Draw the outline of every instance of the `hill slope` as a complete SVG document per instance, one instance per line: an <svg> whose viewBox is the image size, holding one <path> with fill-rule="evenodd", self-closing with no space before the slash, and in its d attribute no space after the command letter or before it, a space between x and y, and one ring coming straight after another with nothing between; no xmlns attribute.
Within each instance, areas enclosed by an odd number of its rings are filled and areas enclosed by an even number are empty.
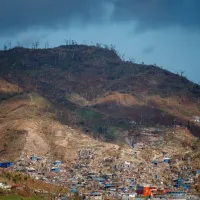
<svg viewBox="0 0 200 200"><path fill-rule="evenodd" d="M95 117L100 125L105 124L105 119L109 118L114 124L119 124L119 117L122 122L122 127L128 129L129 125L128 119L144 125L157 125L172 126L174 122L187 125L188 121L192 121L192 116L200 116L200 86L189 81L185 78L154 66L142 65L122 61L113 49L110 50L92 46L76 45L70 45L66 46L62 46L52 49L33 49L15 48L5 52L5 51L0 52L0 57L1 77L10 82L17 85L25 91L34 91L45 97L49 100L60 105L68 106L68 108L85 118L90 117L86 120L88 124ZM199 129L197 125L191 123L191 131L196 137L199 133Z"/></svg>
<svg viewBox="0 0 200 200"><path fill-rule="evenodd" d="M1 159L18 159L23 154L28 156L35 154L48 157L49 160L60 159L67 163L68 168L77 165L79 151L85 149L92 149L95 153L95 157L89 165L91 170L113 172L113 166L129 161L133 164L137 178L139 182L155 182L154 178L155 174L159 173L165 183L169 183L171 178L177 173L177 168L186 164L182 159L189 157L193 159L193 167L198 168L200 162L199 157L199 145L197 137L200 133L200 125L193 121L193 116L200 116L200 87L185 78L154 66L136 64L122 61L113 49L110 50L92 46L76 45L70 45L49 49L34 49L16 48L6 51L0 51L0 151ZM161 170L156 172L151 167L152 159L164 159L162 152L167 151L172 158L175 166L172 171L167 165L161 166ZM104 158L113 158L111 164L105 165ZM165 175L166 170L170 172L170 177ZM144 176L137 173L145 170ZM135 145L139 147L132 148Z"/></svg>

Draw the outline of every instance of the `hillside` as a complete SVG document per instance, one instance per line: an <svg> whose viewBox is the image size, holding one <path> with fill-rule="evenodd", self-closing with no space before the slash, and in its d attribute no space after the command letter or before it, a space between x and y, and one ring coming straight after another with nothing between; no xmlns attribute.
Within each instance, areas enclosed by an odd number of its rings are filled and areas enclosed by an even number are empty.
<svg viewBox="0 0 200 200"><path fill-rule="evenodd" d="M89 135L85 134L84 130L72 125L71 126L63 124L58 121L61 111L53 106L54 105L44 98L35 93L19 94L0 104L0 117L1 121L0 125L1 141L0 139L1 160L15 160L24 156L28 158L32 155L39 155L43 157L48 157L49 161L53 163L53 160L59 159L67 163L67 168L69 169L77 164L78 160L78 155L81 150L92 150L95 154L95 158L90 161L90 170L97 171L112 172L112 163L119 164L128 161L132 162L137 170L138 166L140 170L148 170L147 174L140 177L141 182L146 180L147 176L150 183L155 172L149 172L151 168L149 165L155 158L163 159L162 152L165 151L173 158L176 166L179 167L186 164L180 160L176 164L175 159L185 158L189 157L193 159L192 167L197 168L200 166L199 153L199 145L194 153L192 148L196 143L197 141L187 129L183 128L169 129L163 127L160 133L155 133L155 128L138 128L137 131L141 134L133 136L130 131L128 135L126 133L122 135L126 137L126 141L130 142L134 139L136 144L144 143L143 147L136 147L135 149L131 149L128 145L117 145L109 143L105 143L101 137L94 139ZM111 158L114 160L108 165L103 165L105 158ZM68 109L69 120L74 122L73 113ZM160 174L169 169L164 165ZM141 166L146 166L146 169L145 169Z"/></svg>
<svg viewBox="0 0 200 200"><path fill-rule="evenodd" d="M200 116L200 86L189 81L185 78L162 69L155 66L143 65L122 61L114 49L107 49L93 46L75 45L69 45L50 49L32 49L16 48L6 51L0 51L0 63L2 78L9 82L19 86L20 89L16 89L30 92L34 91L45 97L56 104L63 105L72 111L77 110L75 111L87 118L91 114L91 118L99 119L97 123L104 124L108 117L113 123L119 124L118 119L120 118L123 128L128 126L128 120L133 120L138 123L154 126L158 125L171 126L174 122L186 125L189 119L191 121L193 116ZM199 133L199 127L191 123L191 131L196 137ZM8 95L9 89L4 93L2 88L3 95ZM83 123L90 123L90 119Z"/></svg>
<svg viewBox="0 0 200 200"><path fill-rule="evenodd" d="M191 82L184 77L172 73L152 65L143 65L121 60L114 49L102 48L94 46L76 45L70 45L49 49L27 49L19 47L5 51L0 51L0 152L1 160L10 159L14 161L24 156L28 158L34 154L46 157L51 161L59 159L66 163L66 169L77 166L80 161L78 157L80 150L92 150L95 156L89 163L89 170L96 171L113 172L113 166L118 165L130 160L139 183L144 182L158 184L154 179L155 174L160 174L162 184L169 185L171 178L176 176L177 170L181 167L188 164L184 159L190 158L194 161L190 164L195 169L200 167L199 147L200 123L194 121L193 116L200 116L200 86ZM151 167L152 161L156 159L164 159L162 154L164 150L171 157L174 165L172 169L167 165L163 164L157 172ZM105 158L112 158L111 162L105 165ZM144 175L137 175L141 170ZM167 169L169 176L164 175Z"/></svg>

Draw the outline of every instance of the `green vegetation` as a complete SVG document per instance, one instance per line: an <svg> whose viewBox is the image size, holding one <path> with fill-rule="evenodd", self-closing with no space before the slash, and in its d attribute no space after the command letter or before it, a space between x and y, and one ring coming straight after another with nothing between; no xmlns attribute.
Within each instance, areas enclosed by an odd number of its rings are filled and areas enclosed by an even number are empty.
<svg viewBox="0 0 200 200"><path fill-rule="evenodd" d="M13 188L9 191L7 191L0 189L0 200L42 200L51 199L48 197L53 195L51 194L56 194L61 193L65 194L67 193L67 189L66 188L50 184L35 180L28 176L21 173L10 172L6 172L0 175L0 182L10 186L14 183L16 183L23 187L19 188L21 189ZM38 190L36 189L40 189L48 192L48 194L43 196L37 195L34 194L34 190Z"/></svg>
<svg viewBox="0 0 200 200"><path fill-rule="evenodd" d="M91 109L85 108L81 108L83 109L77 110L76 109L75 114L79 116L91 124L93 131L97 134L96 136L100 135L99 134L103 136L105 140L110 141L117 141L120 139L119 134L119 129L121 128L120 125L121 125L124 129L124 124L120 124L119 125L119 126L109 126L109 125L105 127L104 125L106 122L104 119L105 115L99 112L95 111Z"/></svg>
<svg viewBox="0 0 200 200"><path fill-rule="evenodd" d="M108 131L106 135L105 136L106 139L112 141L118 141L120 138L119 130L118 127L108 127Z"/></svg>
<svg viewBox="0 0 200 200"><path fill-rule="evenodd" d="M103 119L104 115L99 112L95 111L91 109L85 108L81 108L83 109L77 110L75 111L75 115L76 114L87 120L93 120L98 121Z"/></svg>
<svg viewBox="0 0 200 200"><path fill-rule="evenodd" d="M7 179L7 180L12 181L15 183L21 183L23 181L28 179L28 176L26 176L20 173L14 173L16 174L8 172L7 173L3 173L5 174L1 176Z"/></svg>
<svg viewBox="0 0 200 200"><path fill-rule="evenodd" d="M87 124L89 128L93 131L94 135L94 137L98 137L102 136L105 140L109 141L114 142L118 141L120 139L120 135L119 132L125 130L126 130L129 128L127 122L123 121L117 121L113 124L112 125L106 120L106 116L104 114L92 109L92 108L83 107L79 107L69 101L67 101L65 105L66 105L69 110L73 112L76 116L81 118L85 123L83 124Z"/></svg>
<svg viewBox="0 0 200 200"><path fill-rule="evenodd" d="M65 105L70 111L75 112L76 109L76 105L75 105L69 101L67 99L65 102Z"/></svg>
<svg viewBox="0 0 200 200"><path fill-rule="evenodd" d="M100 122L105 116L105 115L99 112L89 108L81 108L80 106L80 108L74 104L69 101L67 101L65 105L66 105L69 110L73 112L76 116L80 117L85 120L90 121L96 124L100 123Z"/></svg>
<svg viewBox="0 0 200 200"><path fill-rule="evenodd" d="M38 197L21 197L17 195L6 195L4 196L0 196L0 200L42 200Z"/></svg>

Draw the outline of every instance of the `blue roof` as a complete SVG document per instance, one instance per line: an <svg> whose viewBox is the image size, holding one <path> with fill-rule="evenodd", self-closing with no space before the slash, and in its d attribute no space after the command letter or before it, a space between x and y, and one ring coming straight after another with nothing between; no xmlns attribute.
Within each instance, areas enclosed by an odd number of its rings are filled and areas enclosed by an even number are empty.
<svg viewBox="0 0 200 200"><path fill-rule="evenodd" d="M59 172L61 170L57 167L53 167L52 169L51 167L51 171Z"/></svg>
<svg viewBox="0 0 200 200"><path fill-rule="evenodd" d="M190 186L186 184L183 184L183 187L186 189L190 189Z"/></svg>
<svg viewBox="0 0 200 200"><path fill-rule="evenodd" d="M68 197L61 197L61 200L68 200Z"/></svg>
<svg viewBox="0 0 200 200"><path fill-rule="evenodd" d="M105 181L107 179L103 178L98 178L98 181L102 182L100 181Z"/></svg>
<svg viewBox="0 0 200 200"><path fill-rule="evenodd" d="M167 192L167 194L170 194L174 196L183 196L187 193L186 192L180 191L174 191L172 192Z"/></svg>
<svg viewBox="0 0 200 200"><path fill-rule="evenodd" d="M112 184L105 184L105 187L114 187L114 185Z"/></svg>
<svg viewBox="0 0 200 200"><path fill-rule="evenodd" d="M157 175L153 176L156 178L154 179L159 179L159 176Z"/></svg>
<svg viewBox="0 0 200 200"><path fill-rule="evenodd" d="M71 191L72 193L76 193L77 191L77 190L73 188Z"/></svg>
<svg viewBox="0 0 200 200"><path fill-rule="evenodd" d="M99 194L101 193L99 192L91 192L92 195Z"/></svg>
<svg viewBox="0 0 200 200"><path fill-rule="evenodd" d="M4 168L8 167L13 166L13 162L2 162L1 164L0 162L0 167Z"/></svg>

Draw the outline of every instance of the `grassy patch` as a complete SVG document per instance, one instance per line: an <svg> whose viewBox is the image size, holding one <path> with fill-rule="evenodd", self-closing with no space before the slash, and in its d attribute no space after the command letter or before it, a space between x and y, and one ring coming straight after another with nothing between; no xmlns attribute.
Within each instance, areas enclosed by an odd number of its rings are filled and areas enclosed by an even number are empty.
<svg viewBox="0 0 200 200"><path fill-rule="evenodd" d="M103 119L104 115L98 112L91 109L83 108L82 109L76 110L75 113L76 114L87 120L93 120L98 121Z"/></svg>
<svg viewBox="0 0 200 200"><path fill-rule="evenodd" d="M0 200L42 200L38 197L21 197L17 195L7 195L5 196L0 196Z"/></svg>
<svg viewBox="0 0 200 200"><path fill-rule="evenodd" d="M69 101L66 101L65 104L66 107L78 117L81 117L82 119L87 121L93 123L97 124L101 122L105 116L105 115L99 112L92 109L86 108L82 108L77 106Z"/></svg>
<svg viewBox="0 0 200 200"><path fill-rule="evenodd" d="M106 116L102 113L92 109L91 108L83 107L76 106L76 105L69 101L66 101L65 104L66 107L71 111L78 117L79 117L84 121L86 122L85 125L88 124L87 125L93 132L95 134L94 137L98 137L103 136L105 140L115 142L119 140L120 140L120 131L126 130L129 128L129 124L127 122L123 121L115 121L114 124L109 122L110 121L106 120Z"/></svg>
<svg viewBox="0 0 200 200"><path fill-rule="evenodd" d="M75 107L77 106L69 101L65 101L65 105L70 111L75 112L77 107Z"/></svg>
<svg viewBox="0 0 200 200"><path fill-rule="evenodd" d="M112 127L108 127L108 131L105 137L106 137L107 140L114 141L118 141L120 138L119 129L120 128L116 127L110 126Z"/></svg>
<svg viewBox="0 0 200 200"><path fill-rule="evenodd" d="M124 121L121 121L117 123L116 126L117 127L122 129L127 130L130 128L130 124L129 123Z"/></svg>

